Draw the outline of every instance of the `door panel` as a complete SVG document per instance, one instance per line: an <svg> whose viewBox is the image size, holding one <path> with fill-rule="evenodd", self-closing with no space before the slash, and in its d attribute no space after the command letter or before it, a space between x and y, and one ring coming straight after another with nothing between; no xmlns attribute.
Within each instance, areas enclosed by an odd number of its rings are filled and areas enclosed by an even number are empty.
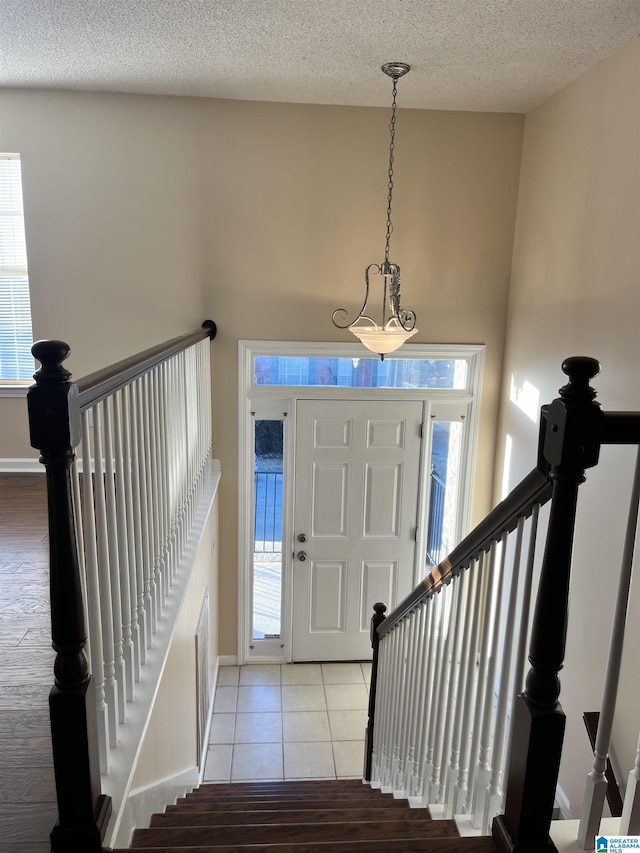
<svg viewBox="0 0 640 853"><path fill-rule="evenodd" d="M346 562L312 561L310 565L311 577L311 592L308 630L310 634L328 632L344 633L345 627L346 592Z"/></svg>
<svg viewBox="0 0 640 853"><path fill-rule="evenodd" d="M334 401L298 400L296 426L294 536L305 535L303 560L297 547L293 573L293 659L298 660L347 660L371 658L369 626L373 602L384 601L390 609L411 590L415 558L415 538L421 446L420 429L423 419L423 403L418 401Z"/></svg>
<svg viewBox="0 0 640 853"><path fill-rule="evenodd" d="M315 420L314 425L314 448L318 449L323 448L334 448L351 448L352 422L350 419L345 420L337 419L326 419L320 418Z"/></svg>
<svg viewBox="0 0 640 853"><path fill-rule="evenodd" d="M400 534L400 510L402 503L402 463L388 464L365 463L365 488L363 512L363 537L390 537L397 538Z"/></svg>
<svg viewBox="0 0 640 853"><path fill-rule="evenodd" d="M311 532L313 537L346 537L348 532L350 470L350 463L332 463L314 462L312 468L312 477L313 483L311 499Z"/></svg>
<svg viewBox="0 0 640 853"><path fill-rule="evenodd" d="M360 631L365 633L369 632L372 613L372 603L380 601L384 603L397 600L396 587L398 565L397 561L370 561L362 562L361 594L360 599Z"/></svg>
<svg viewBox="0 0 640 853"><path fill-rule="evenodd" d="M371 449L375 448L384 449L404 449L405 424L404 420L392 419L394 420L372 420L368 421L367 435L367 447Z"/></svg>

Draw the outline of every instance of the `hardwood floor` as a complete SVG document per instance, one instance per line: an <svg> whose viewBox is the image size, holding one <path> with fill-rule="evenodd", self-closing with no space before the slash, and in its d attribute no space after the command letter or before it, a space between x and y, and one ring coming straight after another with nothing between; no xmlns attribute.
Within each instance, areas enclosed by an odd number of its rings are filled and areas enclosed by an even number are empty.
<svg viewBox="0 0 640 853"><path fill-rule="evenodd" d="M48 696L52 681L54 653L51 647L48 580L48 546L45 478L43 474L0 474L0 853L43 853L50 851L49 834L57 818L49 725Z"/></svg>

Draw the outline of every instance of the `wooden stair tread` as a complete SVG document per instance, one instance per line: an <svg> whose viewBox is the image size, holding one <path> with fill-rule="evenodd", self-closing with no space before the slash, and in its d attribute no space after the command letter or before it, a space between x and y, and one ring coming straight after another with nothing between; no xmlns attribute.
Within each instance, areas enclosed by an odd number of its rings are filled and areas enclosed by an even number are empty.
<svg viewBox="0 0 640 853"><path fill-rule="evenodd" d="M241 853L245 851L249 853L352 853L360 851L386 851L386 853L424 853L429 850L433 853L496 853L497 849L491 837L448 837L426 840L392 839L339 842L322 842L283 844L263 844L215 845L172 847L136 847L137 853ZM116 849L111 853L131 853L127 850Z"/></svg>
<svg viewBox="0 0 640 853"><path fill-rule="evenodd" d="M255 799L270 797L332 797L349 800L360 797L369 797L376 799L386 796L380 792L362 785L358 788L339 788L333 791L329 788L311 788L304 786L289 788L282 787L264 788L246 788L238 784L235 788L228 788L218 791L214 788L203 791L193 791L185 796L187 800L214 800L237 799L244 797Z"/></svg>
<svg viewBox="0 0 640 853"><path fill-rule="evenodd" d="M284 781L246 782L204 783L191 793L197 794L210 791L221 792L230 790L234 791L273 790L277 789L288 790L295 788L305 788L311 790L341 791L354 789L359 790L363 789L370 791L374 790L360 779L322 780L306 780L296 781L288 780Z"/></svg>
<svg viewBox="0 0 640 853"><path fill-rule="evenodd" d="M228 826L242 824L270 823L343 823L353 821L366 821L372 819L371 809L297 809L250 810L229 812L193 811L186 812L182 809L171 811L167 810L164 814L153 815L150 826ZM402 815L402 820L428 820L430 816L427 809L407 809ZM380 809L375 812L375 822L398 820L396 809Z"/></svg>
<svg viewBox="0 0 640 853"><path fill-rule="evenodd" d="M409 820L393 820L377 822L373 814L371 820L361 822L291 824L259 824L238 826L192 827L165 827L134 830L132 848L159 845L179 847L183 846L210 845L214 842L220 845L259 843L263 844L304 842L309 843L336 841L395 839L422 839L458 835L455 821Z"/></svg>
<svg viewBox="0 0 640 853"><path fill-rule="evenodd" d="M263 810L257 811L251 809L231 812L223 810L213 812L178 809L173 808L170 812L168 808L165 813L153 815L150 827L177 826L211 826L257 824L371 821L373 816L371 808L346 809L333 807L324 809L299 807L287 810ZM415 809L405 808L400 819L409 821L429 819L430 815L426 809ZM376 823L398 819L398 809L376 809L374 818Z"/></svg>
<svg viewBox="0 0 640 853"><path fill-rule="evenodd" d="M309 800L291 795L286 798L255 801L244 799L240 799L236 801L219 801L207 799L193 799L179 798L175 806L168 806L166 810L208 810L216 812L254 810L283 810L304 808L308 806L321 809L328 809L335 808L337 798L341 808L365 808L378 810L393 810L407 808L407 800L397 800L390 797L384 797L372 803L370 798L363 798L350 799L327 797Z"/></svg>
<svg viewBox="0 0 640 853"><path fill-rule="evenodd" d="M246 801L258 802L268 800L307 799L311 801L329 798L347 801L365 799L372 802L380 801L387 798L379 792L368 793L360 791L348 792L338 792L334 794L329 791L309 791L301 788L301 790L248 792L224 792L217 795L208 794L204 795L188 794L183 798L187 801L211 801L215 802Z"/></svg>

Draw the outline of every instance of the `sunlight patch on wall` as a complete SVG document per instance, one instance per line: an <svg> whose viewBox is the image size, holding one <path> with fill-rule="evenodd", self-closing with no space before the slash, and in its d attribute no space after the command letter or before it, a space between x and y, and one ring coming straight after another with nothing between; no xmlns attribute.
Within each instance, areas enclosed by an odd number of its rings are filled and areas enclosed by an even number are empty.
<svg viewBox="0 0 640 853"><path fill-rule="evenodd" d="M540 391L527 380L521 380L517 373L511 374L510 395L510 401L514 403L521 411L535 423L538 419Z"/></svg>
<svg viewBox="0 0 640 853"><path fill-rule="evenodd" d="M513 441L511 436L508 434L506 435L505 444L503 465L501 489L501 501L508 495L510 490L509 481Z"/></svg>

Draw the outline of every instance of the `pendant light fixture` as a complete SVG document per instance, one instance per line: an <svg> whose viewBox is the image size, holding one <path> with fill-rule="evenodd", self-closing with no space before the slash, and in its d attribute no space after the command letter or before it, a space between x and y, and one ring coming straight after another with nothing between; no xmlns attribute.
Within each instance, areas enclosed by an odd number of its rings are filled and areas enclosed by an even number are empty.
<svg viewBox="0 0 640 853"><path fill-rule="evenodd" d="M415 327L417 315L411 310L402 308L400 302L400 267L389 260L390 240L393 229L391 216L392 210L394 150L395 143L397 80L410 71L410 66L404 63L394 62L383 65L381 70L393 80L392 112L390 126L386 236L384 260L381 264L371 263L365 270L365 297L362 307L355 320L344 322L348 317L348 311L341 307L334 311L332 317L333 324L339 329L349 329L371 351L379 354L383 361L385 355L398 349L404 342L418 331ZM369 298L370 274L382 276L382 311L380 323L365 313Z"/></svg>

